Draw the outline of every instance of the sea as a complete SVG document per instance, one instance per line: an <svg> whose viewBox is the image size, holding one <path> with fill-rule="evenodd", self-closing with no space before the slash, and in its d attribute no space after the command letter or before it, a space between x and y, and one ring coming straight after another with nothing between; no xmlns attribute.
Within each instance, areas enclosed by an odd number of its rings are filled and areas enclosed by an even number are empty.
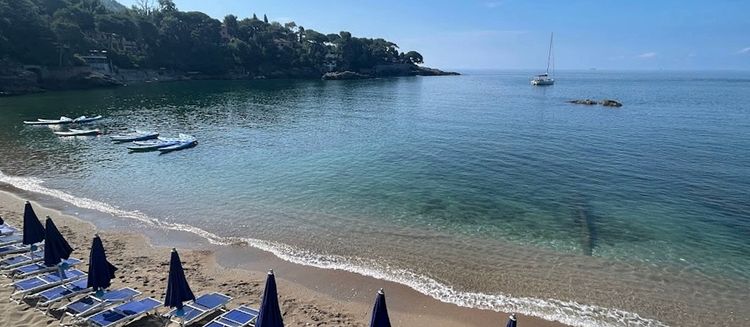
<svg viewBox="0 0 750 327"><path fill-rule="evenodd" d="M750 72L714 71L559 71L554 87L529 86L531 72L477 70L459 76L390 78L350 81L287 80L229 81L193 81L143 84L109 89L55 92L0 98L0 184L141 224L191 232L217 244L236 244L238 240L289 261L322 268L345 270L403 284L439 300L467 307L523 313L576 326L696 326L716 318L718 325L750 326L750 151ZM129 153L124 144L113 143L108 136L137 129L161 132L167 138L183 132L197 137L197 147L172 153ZM106 118L94 124L106 134L98 137L57 137L51 132L68 127L24 126L24 120L98 114ZM625 104L619 108L570 104L568 99L615 99Z"/></svg>

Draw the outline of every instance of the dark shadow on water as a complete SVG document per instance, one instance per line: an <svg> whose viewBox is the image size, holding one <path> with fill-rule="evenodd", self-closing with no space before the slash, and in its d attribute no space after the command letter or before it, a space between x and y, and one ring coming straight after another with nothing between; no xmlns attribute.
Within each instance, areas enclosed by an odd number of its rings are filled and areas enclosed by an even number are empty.
<svg viewBox="0 0 750 327"><path fill-rule="evenodd" d="M595 221L595 217L585 196L578 194L574 200L573 207L573 217L575 224L579 226L580 230L580 239L582 251L584 255L591 256L595 247L596 247L598 236Z"/></svg>

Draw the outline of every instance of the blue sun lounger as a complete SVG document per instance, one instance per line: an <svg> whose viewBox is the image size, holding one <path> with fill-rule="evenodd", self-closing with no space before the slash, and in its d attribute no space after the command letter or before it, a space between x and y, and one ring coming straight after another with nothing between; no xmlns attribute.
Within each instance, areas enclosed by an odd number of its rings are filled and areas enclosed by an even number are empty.
<svg viewBox="0 0 750 327"><path fill-rule="evenodd" d="M25 252L29 252L30 249L29 246L23 245L20 243L15 243L17 244L13 244L4 246L0 246L0 256L3 256Z"/></svg>
<svg viewBox="0 0 750 327"><path fill-rule="evenodd" d="M12 269L29 264L37 262L42 261L44 256L44 251L39 251L31 253L20 254L1 260L0 261L0 270L8 270Z"/></svg>
<svg viewBox="0 0 750 327"><path fill-rule="evenodd" d="M14 292L11 296L11 299L20 294L22 299L29 294L35 293L72 281L86 277L86 273L76 269L71 270L65 271L64 276L61 276L57 271L48 273L43 275L35 276L18 281L11 284L14 288Z"/></svg>
<svg viewBox="0 0 750 327"><path fill-rule="evenodd" d="M92 290L87 287L88 279L80 279L75 281L52 288L30 296L30 297L39 299L36 306L38 309L45 308L45 313L46 315L53 306L63 300L69 299L80 294L88 293Z"/></svg>
<svg viewBox="0 0 750 327"><path fill-rule="evenodd" d="M129 301L142 294L141 292L130 288L123 288L115 290L107 291L100 297L96 297L95 295L89 295L72 302L60 308L60 309L65 311L60 320L60 323L64 325L63 320L67 317L71 317L74 322L98 312L112 305L118 304Z"/></svg>
<svg viewBox="0 0 750 327"><path fill-rule="evenodd" d="M44 263L38 262L39 263L34 263L23 266L10 270L9 274L12 276L13 280L25 278L34 275L58 270L57 266L49 267L45 266ZM69 267L73 267L82 263L80 259L72 258L63 260Z"/></svg>
<svg viewBox="0 0 750 327"><path fill-rule="evenodd" d="M223 294L214 292L214 293L205 294L200 296L193 301L185 304L184 307L184 315L181 317L174 316L176 309L174 309L167 314L168 317L171 317L171 321L183 325L190 325L203 319L209 315L221 309L224 309L226 305L232 300L232 298Z"/></svg>
<svg viewBox="0 0 750 327"><path fill-rule="evenodd" d="M18 243L21 243L23 239L23 235L14 234L16 235L12 235L0 236L0 247L1 247Z"/></svg>
<svg viewBox="0 0 750 327"><path fill-rule="evenodd" d="M205 325L203 327L244 327L253 325L259 314L257 310L244 306L239 307L231 310L221 315Z"/></svg>
<svg viewBox="0 0 750 327"><path fill-rule="evenodd" d="M99 327L109 327L122 326L140 318L152 311L161 306L161 302L152 298L146 298L138 300L132 300L96 314L86 319L85 323L90 326Z"/></svg>
<svg viewBox="0 0 750 327"><path fill-rule="evenodd" d="M18 231L17 229L13 227L6 224L2 224L4 225L0 225L0 236L10 235L13 234Z"/></svg>

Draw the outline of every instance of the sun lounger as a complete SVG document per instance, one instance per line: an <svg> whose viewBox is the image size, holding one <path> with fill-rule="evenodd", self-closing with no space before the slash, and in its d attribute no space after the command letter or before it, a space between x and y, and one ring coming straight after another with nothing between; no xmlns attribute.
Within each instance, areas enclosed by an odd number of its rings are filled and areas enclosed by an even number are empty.
<svg viewBox="0 0 750 327"><path fill-rule="evenodd" d="M122 288L117 290L107 291L100 297L97 297L92 294L70 303L60 308L60 309L65 311L60 321L62 324L65 317L72 317L73 321L89 316L102 310L109 306L129 301L142 293L131 288Z"/></svg>
<svg viewBox="0 0 750 327"><path fill-rule="evenodd" d="M4 246L0 246L0 256L3 256L25 252L29 252L30 249L29 246L23 245L20 243L15 243L17 244L13 244Z"/></svg>
<svg viewBox="0 0 750 327"><path fill-rule="evenodd" d="M53 305L63 300L69 299L77 295L87 293L91 291L91 289L87 287L87 279L80 279L75 281L52 288L30 296L31 297L40 299L37 303L37 308L46 308L45 314L49 312Z"/></svg>
<svg viewBox="0 0 750 327"><path fill-rule="evenodd" d="M0 236L9 235L13 234L18 231L17 229L13 227L6 224L2 225L0 225Z"/></svg>
<svg viewBox="0 0 750 327"><path fill-rule="evenodd" d="M231 310L221 315L205 325L203 327L240 327L251 326L255 321L259 313L257 310L244 306L239 307Z"/></svg>
<svg viewBox="0 0 750 327"><path fill-rule="evenodd" d="M80 279L85 277L86 273L76 269L64 271L64 276L61 276L58 271L52 272L42 275L30 277L10 284L14 287L14 293L10 295L13 298L18 295L22 295L21 299L23 299L26 295L39 292L68 282Z"/></svg>
<svg viewBox="0 0 750 327"><path fill-rule="evenodd" d="M38 262L19 267L12 270L8 273L12 276L13 280L25 278L34 275L58 270L58 266L49 267L45 266L43 262ZM71 268L82 263L81 259L71 258L63 261L65 263Z"/></svg>
<svg viewBox="0 0 750 327"><path fill-rule="evenodd" d="M187 326L199 321L211 314L225 307L233 298L223 294L214 292L214 293L205 294L200 296L193 301L185 304L183 309L185 314L181 317L176 317L175 315L176 309L169 312L166 316L171 317L171 321Z"/></svg>
<svg viewBox="0 0 750 327"><path fill-rule="evenodd" d="M21 243L23 239L22 235L15 234L13 235L0 236L0 247L1 247L18 243Z"/></svg>
<svg viewBox="0 0 750 327"><path fill-rule="evenodd" d="M14 256L1 260L0 261L0 270L8 270L16 268L22 266L37 262L42 261L44 256L44 251L37 251L32 254L28 253L22 254L18 254Z"/></svg>
<svg viewBox="0 0 750 327"><path fill-rule="evenodd" d="M161 302L152 298L146 298L138 300L132 300L96 314L86 319L84 322L90 326L99 327L109 327L122 326L140 318L152 311L161 306Z"/></svg>

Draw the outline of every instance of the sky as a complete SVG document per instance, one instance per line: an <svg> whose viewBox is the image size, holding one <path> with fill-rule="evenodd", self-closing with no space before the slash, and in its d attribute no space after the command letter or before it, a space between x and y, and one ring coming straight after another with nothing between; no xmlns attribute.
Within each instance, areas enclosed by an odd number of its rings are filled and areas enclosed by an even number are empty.
<svg viewBox="0 0 750 327"><path fill-rule="evenodd" d="M744 0L618 0L453 0L449 1L381 0L338 1L332 0L301 1L270 0L174 0L179 10L200 11L219 19L228 14L244 17L267 14L269 20L283 22L293 21L302 26L327 34L344 30L361 37L381 37L399 45L402 51L417 50L424 56L426 65L446 69L545 69L550 33L554 32L554 55L557 69L692 70L750 70L750 1ZM129 7L137 0L118 0Z"/></svg>

